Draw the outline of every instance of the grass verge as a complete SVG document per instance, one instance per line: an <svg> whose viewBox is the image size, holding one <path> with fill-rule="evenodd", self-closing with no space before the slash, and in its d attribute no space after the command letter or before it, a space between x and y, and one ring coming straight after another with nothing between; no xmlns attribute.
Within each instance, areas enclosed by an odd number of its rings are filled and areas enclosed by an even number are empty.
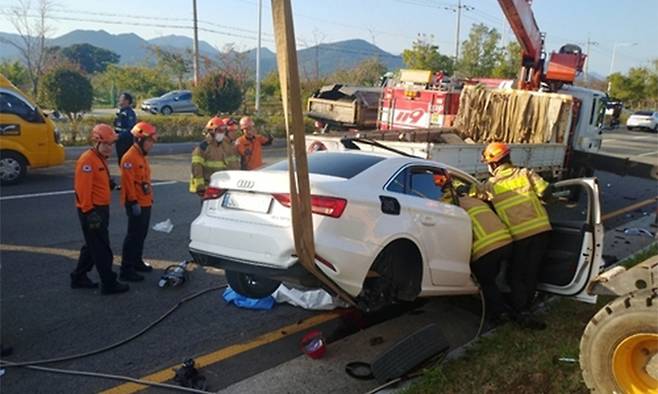
<svg viewBox="0 0 658 394"><path fill-rule="evenodd" d="M613 298L600 296L597 305L587 304L573 300L561 298L547 305L545 316L549 329L536 332L521 330L511 324L498 327L494 333L482 338L466 350L464 355L427 371L417 382L403 392L407 394L472 393L558 394L567 393L588 393L581 376L578 360L580 337L591 317ZM653 245L621 262L623 266L630 267L650 257L658 254L658 243Z"/></svg>

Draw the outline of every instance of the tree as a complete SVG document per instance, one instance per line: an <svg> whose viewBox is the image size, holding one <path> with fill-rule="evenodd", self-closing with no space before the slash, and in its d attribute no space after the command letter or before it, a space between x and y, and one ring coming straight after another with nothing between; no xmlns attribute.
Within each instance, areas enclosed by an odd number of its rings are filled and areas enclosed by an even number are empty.
<svg viewBox="0 0 658 394"><path fill-rule="evenodd" d="M59 51L63 57L74 63L79 65L82 71L88 74L92 74L105 71L109 64L118 64L121 56L115 53L115 52L88 44L77 44L63 48Z"/></svg>
<svg viewBox="0 0 658 394"><path fill-rule="evenodd" d="M224 73L220 71L210 73L203 78L193 90L193 98L194 102L201 111L209 115L219 113L230 113L236 111L242 103L243 93L238 82Z"/></svg>
<svg viewBox="0 0 658 394"><path fill-rule="evenodd" d="M499 78L515 78L518 76L521 65L521 46L516 42L510 42L506 47L502 49L502 52L498 62L492 71L492 76Z"/></svg>
<svg viewBox="0 0 658 394"><path fill-rule="evenodd" d="M90 81L80 72L64 68L52 71L43 77L41 89L45 104L66 115L69 120L72 124L73 140L77 139L78 131L78 113L90 110L93 102L93 89Z"/></svg>
<svg viewBox="0 0 658 394"><path fill-rule="evenodd" d="M462 43L461 58L457 63L456 69L459 74L468 77L483 77L492 75L495 67L501 62L502 52L498 45L501 37L495 28L489 28L483 24L477 24L472 26L468 39Z"/></svg>
<svg viewBox="0 0 658 394"><path fill-rule="evenodd" d="M364 60L353 68L349 69L344 69L338 70L327 79L339 83L362 86L378 86L381 77L387 70L386 65L382 63L380 59L376 58L371 58Z"/></svg>
<svg viewBox="0 0 658 394"><path fill-rule="evenodd" d="M419 34L417 38L412 44L412 49L405 49L402 54L403 60L407 67L414 69L418 69L436 71L443 71L450 76L454 70L454 61L448 56L440 54L438 46L432 44L433 36L429 36Z"/></svg>
<svg viewBox="0 0 658 394"><path fill-rule="evenodd" d="M50 0L39 0L37 5L36 14L36 19L32 7L30 0L18 0L17 5L9 10L9 20L17 32L20 38L18 42L2 39L2 41L16 48L19 52L24 64L25 64L31 85L33 97L38 97L39 83L44 71L47 61L47 55L46 38L50 34L51 30L47 23L48 16L52 8L52 4Z"/></svg>
<svg viewBox="0 0 658 394"><path fill-rule="evenodd" d="M169 51L157 46L152 46L148 49L156 56L158 68L167 74L175 77L179 89L184 89L184 80L192 70L192 54L189 49L183 54Z"/></svg>
<svg viewBox="0 0 658 394"><path fill-rule="evenodd" d="M619 73L613 73L608 78L610 85L610 95L624 102L627 107L634 109L643 109L655 107L658 103L658 64L654 63L652 69L644 67L635 67L630 69L626 75Z"/></svg>
<svg viewBox="0 0 658 394"><path fill-rule="evenodd" d="M23 87L27 86L30 82L28 72L21 62L17 61L10 62L8 61L3 61L0 65L0 74L3 74L10 81L15 85L19 87Z"/></svg>

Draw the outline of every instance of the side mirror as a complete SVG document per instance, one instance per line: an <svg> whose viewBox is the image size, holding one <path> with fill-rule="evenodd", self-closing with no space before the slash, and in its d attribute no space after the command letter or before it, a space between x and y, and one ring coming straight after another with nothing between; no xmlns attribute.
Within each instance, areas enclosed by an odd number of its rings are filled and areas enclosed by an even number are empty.
<svg viewBox="0 0 658 394"><path fill-rule="evenodd" d="M176 97L175 96L174 101L179 101L180 97Z"/></svg>

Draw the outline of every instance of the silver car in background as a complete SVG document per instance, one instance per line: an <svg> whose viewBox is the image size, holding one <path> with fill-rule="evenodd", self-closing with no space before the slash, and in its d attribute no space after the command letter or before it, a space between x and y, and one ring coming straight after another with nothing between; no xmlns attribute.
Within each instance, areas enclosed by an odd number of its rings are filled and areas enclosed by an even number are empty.
<svg viewBox="0 0 658 394"><path fill-rule="evenodd" d="M173 90L159 97L147 99L142 103L141 108L143 111L157 114L169 115L173 113L196 113L198 110L192 99L192 95L191 91L185 90Z"/></svg>

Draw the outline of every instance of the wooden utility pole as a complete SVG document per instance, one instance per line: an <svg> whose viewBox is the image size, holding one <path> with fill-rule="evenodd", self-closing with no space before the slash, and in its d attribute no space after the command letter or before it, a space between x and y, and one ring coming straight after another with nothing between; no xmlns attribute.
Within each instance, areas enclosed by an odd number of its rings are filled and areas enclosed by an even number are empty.
<svg viewBox="0 0 658 394"><path fill-rule="evenodd" d="M277 60L287 137L289 175L291 202L293 233L297 255L302 266L317 278L327 287L355 306L354 300L325 275L315 264L315 256L314 237L310 196L310 186L305 141L303 114L297 56L291 5L290 0L272 0L272 10Z"/></svg>
<svg viewBox="0 0 658 394"><path fill-rule="evenodd" d="M194 82L194 86L197 86L200 78L199 65L199 57L198 34L197 7L197 3L196 0L193 0L193 24L194 28L193 51L193 64Z"/></svg>

